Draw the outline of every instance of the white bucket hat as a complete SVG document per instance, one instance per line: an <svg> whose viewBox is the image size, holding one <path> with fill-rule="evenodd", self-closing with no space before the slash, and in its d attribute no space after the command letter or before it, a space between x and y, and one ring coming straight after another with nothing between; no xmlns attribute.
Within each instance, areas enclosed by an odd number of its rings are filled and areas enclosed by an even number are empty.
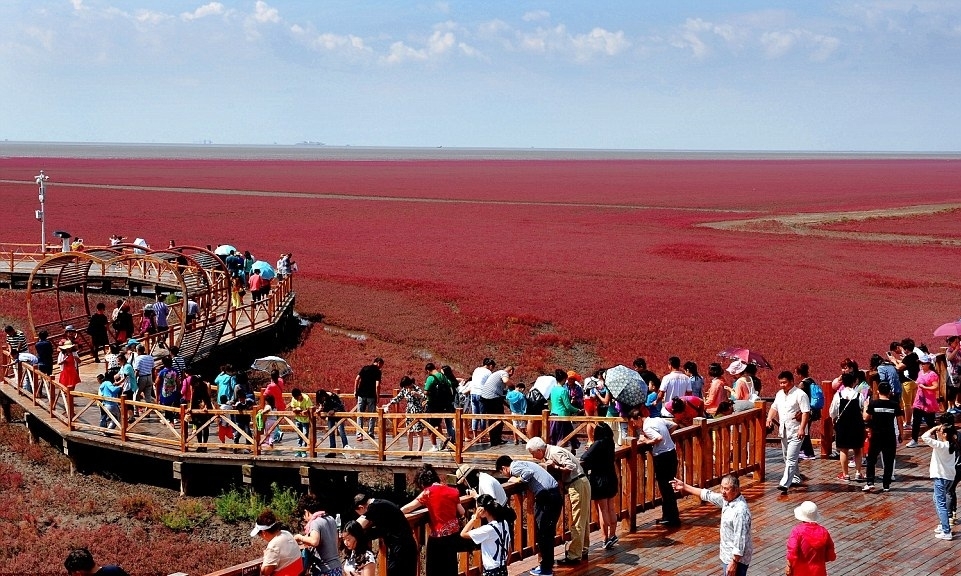
<svg viewBox="0 0 961 576"><path fill-rule="evenodd" d="M742 374L740 373L744 372L747 366L743 361L739 359L735 359L729 366L727 370L730 374L735 375Z"/></svg>
<svg viewBox="0 0 961 576"><path fill-rule="evenodd" d="M818 522L821 520L821 516L815 503L811 501L804 501L799 506L794 509L794 514L797 519L803 522Z"/></svg>

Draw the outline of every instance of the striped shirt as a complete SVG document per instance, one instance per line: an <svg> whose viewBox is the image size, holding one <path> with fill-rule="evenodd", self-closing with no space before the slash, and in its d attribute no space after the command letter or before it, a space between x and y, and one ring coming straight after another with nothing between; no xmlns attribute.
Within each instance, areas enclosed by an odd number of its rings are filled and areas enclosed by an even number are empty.
<svg viewBox="0 0 961 576"><path fill-rule="evenodd" d="M136 357L134 364L138 376L153 375L153 370L155 366L155 359L149 354L143 354Z"/></svg>
<svg viewBox="0 0 961 576"><path fill-rule="evenodd" d="M505 381L509 376L506 370L499 370L489 375L479 387L472 386L471 392L480 396L485 399L493 399L505 397L505 392L504 387Z"/></svg>
<svg viewBox="0 0 961 576"><path fill-rule="evenodd" d="M539 465L528 461L512 461L510 468L511 475L519 478L527 483L531 491L535 496L544 490L558 489L558 483L546 470Z"/></svg>
<svg viewBox="0 0 961 576"><path fill-rule="evenodd" d="M10 348L12 356L16 358L19 353L27 351L26 336L22 331L17 331L13 334L6 334L6 340Z"/></svg>

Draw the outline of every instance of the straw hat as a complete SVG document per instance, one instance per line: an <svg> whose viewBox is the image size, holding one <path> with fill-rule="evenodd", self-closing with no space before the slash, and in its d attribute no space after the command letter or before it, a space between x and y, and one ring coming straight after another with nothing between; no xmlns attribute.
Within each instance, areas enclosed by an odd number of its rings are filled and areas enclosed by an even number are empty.
<svg viewBox="0 0 961 576"><path fill-rule="evenodd" d="M69 340L63 340L59 346L59 350L66 352L74 350L76 346L74 342Z"/></svg>
<svg viewBox="0 0 961 576"><path fill-rule="evenodd" d="M455 473L456 481L459 483L463 481L470 473L476 469L474 465L468 464L461 464L457 469Z"/></svg>
<svg viewBox="0 0 961 576"><path fill-rule="evenodd" d="M806 522L819 522L822 518L815 503L811 501L804 501L799 506L794 509L794 515L799 521Z"/></svg>

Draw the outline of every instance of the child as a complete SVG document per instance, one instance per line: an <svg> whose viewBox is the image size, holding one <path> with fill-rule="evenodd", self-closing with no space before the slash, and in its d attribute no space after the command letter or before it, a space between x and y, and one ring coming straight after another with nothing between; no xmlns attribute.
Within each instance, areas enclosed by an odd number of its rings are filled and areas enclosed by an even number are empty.
<svg viewBox="0 0 961 576"><path fill-rule="evenodd" d="M273 447L275 439L274 433L277 426L277 417L272 415L275 405L274 397L269 395L264 395L263 398L265 405L256 415L256 422L258 431L262 434L263 438L261 442L261 446L268 447Z"/></svg>
<svg viewBox="0 0 961 576"><path fill-rule="evenodd" d="M218 419L218 438L222 444L226 444L227 440L233 437L233 431L229 424L229 417L225 415L221 415ZM219 399L219 410L231 410L235 408L230 403L227 395L221 395Z"/></svg>
<svg viewBox="0 0 961 576"><path fill-rule="evenodd" d="M506 398L511 413L515 415L525 415L527 408L526 387L524 383L519 383L515 385L513 382L509 382ZM515 420L514 425L518 430L522 430L526 428L526 422L523 420ZM519 435L515 433L514 442L517 446L520 442Z"/></svg>
<svg viewBox="0 0 961 576"><path fill-rule="evenodd" d="M426 400L426 395L422 390L416 387L414 379L410 376L405 376L400 383L400 391L387 405L388 408L402 401L406 401L406 413L411 414L418 414L424 412ZM417 453L421 451L423 447L423 438L422 434L424 426L421 421L408 418L407 423L408 427L406 431L409 451L414 451L413 446L415 436L418 441Z"/></svg>
<svg viewBox="0 0 961 576"><path fill-rule="evenodd" d="M935 508L939 521L939 525L934 534L938 539L953 540L949 515L948 491L954 479L956 462L958 455L958 443L957 432L954 426L954 416L950 413L944 413L940 418L940 425L932 427L921 436L922 441L933 448L929 469L929 475L934 482L934 498Z"/></svg>
<svg viewBox="0 0 961 576"><path fill-rule="evenodd" d="M309 415L313 407L313 403L308 395L303 394L299 388L293 388L292 392L292 400L290 406L295 415L295 423L298 430L305 438L309 432ZM303 447L307 446L307 442L298 434L298 447ZM296 457L307 457L306 451L300 451L296 452Z"/></svg>
<svg viewBox="0 0 961 576"><path fill-rule="evenodd" d="M658 402L657 398L658 394L656 389L649 393L645 404L651 414L660 414L662 409L662 402Z"/></svg>
<svg viewBox="0 0 961 576"><path fill-rule="evenodd" d="M99 386L98 395L112 400L105 401L103 405L106 408L101 408L101 427L109 429L116 429L120 417L118 400L122 392L122 386L120 382L120 376L115 377L117 381L111 382L105 378L104 374L98 374L97 379Z"/></svg>

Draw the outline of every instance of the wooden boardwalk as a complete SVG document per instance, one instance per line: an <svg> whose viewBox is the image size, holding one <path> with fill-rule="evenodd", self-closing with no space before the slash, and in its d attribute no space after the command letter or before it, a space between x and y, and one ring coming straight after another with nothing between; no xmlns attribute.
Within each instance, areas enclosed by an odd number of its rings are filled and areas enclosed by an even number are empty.
<svg viewBox="0 0 961 576"><path fill-rule="evenodd" d="M815 501L824 518L822 524L830 530L835 543L838 559L828 565L828 573L834 576L898 575L907 576L954 574L961 570L961 541L945 541L934 538L933 530L938 524L932 500L932 482L927 478L930 448L899 449L894 483L890 492L882 494L879 489L871 493L862 492L863 483L834 480L840 470L838 461L822 459L801 462L801 470L807 481L784 497L776 488L783 466L778 449L767 449L767 482L744 478L741 488L752 510L754 553L748 574L771 575L784 573L786 540L795 523L792 509L805 500ZM659 508L638 514L638 531L632 534L621 529L619 543L610 551L602 550L597 532L593 533L588 562L572 568L555 567L555 574L562 576L639 576L644 575L679 576L723 573L719 558L719 510L711 504L699 504L696 498L688 496L681 501L682 528L668 529L653 525L660 514ZM537 565L533 558L510 565L510 574L521 574ZM563 558L563 548L556 547L555 558Z"/></svg>

